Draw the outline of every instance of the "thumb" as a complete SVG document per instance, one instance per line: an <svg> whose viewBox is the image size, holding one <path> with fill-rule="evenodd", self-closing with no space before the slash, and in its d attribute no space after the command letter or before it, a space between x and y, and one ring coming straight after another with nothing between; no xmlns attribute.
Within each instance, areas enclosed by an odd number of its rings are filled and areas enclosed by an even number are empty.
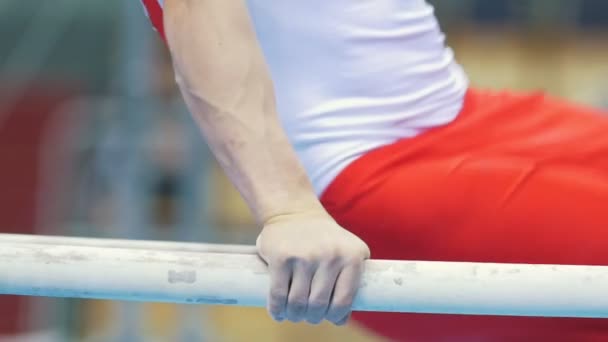
<svg viewBox="0 0 608 342"><path fill-rule="evenodd" d="M258 255L267 263L267 259L264 254L263 252L262 243L262 233L260 233L257 238L256 241L256 246Z"/></svg>

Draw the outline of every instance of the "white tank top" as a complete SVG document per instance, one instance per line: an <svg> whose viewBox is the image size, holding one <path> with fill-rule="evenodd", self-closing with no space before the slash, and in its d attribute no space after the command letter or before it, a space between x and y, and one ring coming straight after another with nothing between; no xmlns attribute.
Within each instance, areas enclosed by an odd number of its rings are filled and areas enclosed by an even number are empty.
<svg viewBox="0 0 608 342"><path fill-rule="evenodd" d="M448 123L456 117L462 106L468 82L460 66L455 62L453 53L446 45L432 7L425 0L246 0L254 25L274 82L279 115L287 133L319 196L345 167L366 152L403 138L413 137L431 128ZM155 27L162 33L162 0L142 0Z"/></svg>
<svg viewBox="0 0 608 342"><path fill-rule="evenodd" d="M448 123L456 117L462 106L468 82L460 66L455 62L453 52L446 46L432 6L422 0L247 0L251 16L274 82L279 116L287 133L319 196L345 167L366 152L401 139L415 136L433 127Z"/></svg>

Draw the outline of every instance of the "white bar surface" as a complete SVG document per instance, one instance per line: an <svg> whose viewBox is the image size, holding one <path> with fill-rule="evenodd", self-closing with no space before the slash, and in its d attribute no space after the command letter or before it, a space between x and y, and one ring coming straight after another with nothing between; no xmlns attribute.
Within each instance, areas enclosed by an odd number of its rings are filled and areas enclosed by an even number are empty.
<svg viewBox="0 0 608 342"><path fill-rule="evenodd" d="M61 244L61 238L54 238L57 244L25 242L17 242L0 234L0 294L100 299L132 301L230 305L264 307L269 286L269 277L265 265L256 255L248 254L185 251L173 243L174 250L93 246L96 239L87 244L87 238L82 238L81 244ZM353 309L359 311L408 312L424 313L570 317L608 317L608 266L539 265L406 261L371 260L366 263L366 271Z"/></svg>

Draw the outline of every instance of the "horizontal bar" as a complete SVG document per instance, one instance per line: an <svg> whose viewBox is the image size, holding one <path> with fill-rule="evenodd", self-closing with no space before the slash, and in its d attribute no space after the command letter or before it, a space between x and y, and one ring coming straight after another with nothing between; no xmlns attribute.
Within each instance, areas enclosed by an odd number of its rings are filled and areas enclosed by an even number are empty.
<svg viewBox="0 0 608 342"><path fill-rule="evenodd" d="M263 307L268 290L269 279L265 264L255 255L245 254L196 253L185 251L174 251L42 244L4 241L0 240L0 294L101 299L128 301L215 304ZM608 266L575 266L439 262L370 260L366 264L366 271L353 309L360 311L371 311L458 314L573 317L608 317L608 298L605 294L608 284Z"/></svg>
<svg viewBox="0 0 608 342"><path fill-rule="evenodd" d="M246 245L198 243L165 241L137 240L100 238L69 237L59 236L52 236L21 234L0 234L0 243L27 243L51 245L86 246L93 247L116 248L141 249L154 250L175 251L213 253L248 254L256 254L256 246Z"/></svg>

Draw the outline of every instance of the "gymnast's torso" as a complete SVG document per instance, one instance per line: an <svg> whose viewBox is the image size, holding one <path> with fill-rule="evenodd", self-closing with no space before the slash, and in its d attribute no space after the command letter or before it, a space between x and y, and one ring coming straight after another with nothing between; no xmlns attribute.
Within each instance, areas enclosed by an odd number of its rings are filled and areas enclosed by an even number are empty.
<svg viewBox="0 0 608 342"><path fill-rule="evenodd" d="M279 115L288 136L319 195L346 166L366 152L401 139L415 136L428 129L451 122L460 111L468 85L467 78L459 65L455 61L453 53L446 45L432 6L423 0L281 0L245 0L274 83ZM144 0L149 10L158 5L162 6L162 0Z"/></svg>
<svg viewBox="0 0 608 342"><path fill-rule="evenodd" d="M423 0L318 0L296 1L247 0L252 19L275 85L278 110L284 127L318 193L322 193L325 188L346 166L364 153L402 138L412 137L432 127L448 123L456 117L461 108L467 87L467 79L444 40L432 7Z"/></svg>

